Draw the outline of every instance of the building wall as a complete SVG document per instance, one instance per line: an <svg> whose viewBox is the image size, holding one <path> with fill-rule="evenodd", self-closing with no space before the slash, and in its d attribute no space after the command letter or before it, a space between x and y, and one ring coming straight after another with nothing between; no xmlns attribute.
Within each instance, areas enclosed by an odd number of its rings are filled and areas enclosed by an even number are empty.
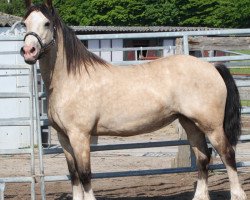
<svg viewBox="0 0 250 200"><path fill-rule="evenodd" d="M97 55L101 57L105 60L109 62L117 62L129 60L137 60L139 56L137 54L141 53L140 52L132 51L125 51L127 52L119 51L106 51L104 50L100 52L101 51L96 51L94 50L103 49L117 48L136 47L148 47L163 46L167 48L163 50L152 50L152 51L155 55L155 59L159 57L166 56L174 54L174 51L175 39L164 39L159 41L155 39L150 39L142 40L145 42L141 44L140 40L133 39L133 40L114 39L110 40L88 40L88 49L92 51ZM146 50L148 51L145 51L145 56L150 53L150 50ZM130 59L130 54L134 57Z"/></svg>
<svg viewBox="0 0 250 200"><path fill-rule="evenodd" d="M167 48L163 50L163 55L164 57L167 56L175 54L174 45L175 47L175 39L164 39L163 42L163 46L166 47L167 47Z"/></svg>
<svg viewBox="0 0 250 200"><path fill-rule="evenodd" d="M123 52L121 51L101 51L103 52L97 51L93 51L93 50L97 49L118 48L123 48L123 40L121 39L113 39L111 40L88 40L88 49L94 52L97 55L101 57L105 60L109 62L123 61Z"/></svg>

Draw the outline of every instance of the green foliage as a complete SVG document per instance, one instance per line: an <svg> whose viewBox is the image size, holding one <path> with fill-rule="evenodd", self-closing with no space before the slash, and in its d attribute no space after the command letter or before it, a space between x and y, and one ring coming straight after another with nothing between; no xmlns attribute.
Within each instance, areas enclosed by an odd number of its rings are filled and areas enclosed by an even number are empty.
<svg viewBox="0 0 250 200"><path fill-rule="evenodd" d="M80 22L81 18L83 12L81 9L82 5L82 1L78 0L70 1L59 0L55 0L54 3L54 5L57 9L61 16L65 22L71 25L79 25L79 20Z"/></svg>
<svg viewBox="0 0 250 200"><path fill-rule="evenodd" d="M120 24L120 26L125 25L130 25L128 21L129 18L131 18L130 13L131 12L133 12L133 9L130 11L131 7L130 6L131 1L129 0L120 1L118 0L109 0L111 1L103 0L92 0L91 3L91 9L95 12L89 17L92 18L90 25L104 25L102 26L109 25L116 25ZM139 18L140 14L139 8L137 15L135 17Z"/></svg>
<svg viewBox="0 0 250 200"><path fill-rule="evenodd" d="M250 28L250 1L248 0L205 0L176 0L176 6L178 7L180 20L179 25L194 26L220 27L231 28Z"/></svg>
<svg viewBox="0 0 250 200"><path fill-rule="evenodd" d="M135 26L197 26L216 27L239 28L250 28L250 0L168 0L73 0L53 0L54 4L63 20L70 25L84 25ZM11 4L7 4L7 0L0 0L0 11L14 15L23 16L25 12L24 1L16 0L11 0ZM34 3L43 1L34 0Z"/></svg>
<svg viewBox="0 0 250 200"><path fill-rule="evenodd" d="M142 0L138 1L134 0L85 0L87 11L85 15L83 13L81 21L79 21L81 25L99 25L106 26L104 25L117 26L139 26L174 25L176 17L176 11L175 6L173 0L157 0L159 1L151 0Z"/></svg>
<svg viewBox="0 0 250 200"><path fill-rule="evenodd" d="M25 10L24 3L22 1L18 0L13 0L11 4L8 4L6 0L0 0L0 12L4 12L10 14L19 16L23 16L25 12Z"/></svg>
<svg viewBox="0 0 250 200"><path fill-rule="evenodd" d="M190 26L208 26L210 27L217 26L218 22L219 19L216 18L214 14L218 8L218 1L216 0L208 0L204 1L198 0L181 0L179 5L178 5L180 13L180 17L181 21L180 20L180 25Z"/></svg>
<svg viewBox="0 0 250 200"><path fill-rule="evenodd" d="M225 0L220 0L220 10L217 11L217 16L220 20L221 18L221 27L225 27L232 28L236 27L239 28L249 28L250 26L250 1L248 0L229 0L231 1Z"/></svg>
<svg viewBox="0 0 250 200"><path fill-rule="evenodd" d="M19 16L23 16L25 13L26 12L25 5L24 1L20 0L11 0L11 3L7 3L7 0L0 0L0 12L2 12L13 15ZM41 1L35 0L32 1L35 3L37 3Z"/></svg>
<svg viewBox="0 0 250 200"><path fill-rule="evenodd" d="M148 0L145 12L145 21L147 21L147 25L154 26L176 26L178 22L178 11L174 0L158 0L156 4L154 0Z"/></svg>

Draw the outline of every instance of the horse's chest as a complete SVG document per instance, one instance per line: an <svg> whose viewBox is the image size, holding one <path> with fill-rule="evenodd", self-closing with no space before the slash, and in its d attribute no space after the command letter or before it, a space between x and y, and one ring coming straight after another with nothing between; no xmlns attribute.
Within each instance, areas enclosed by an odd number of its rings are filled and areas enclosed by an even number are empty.
<svg viewBox="0 0 250 200"><path fill-rule="evenodd" d="M63 111L67 108L62 101L63 97L59 98L60 97L50 96L48 99L48 117L51 123L56 126L62 128L60 129L64 129L65 125L64 127L65 119L64 121L66 111Z"/></svg>
<svg viewBox="0 0 250 200"><path fill-rule="evenodd" d="M94 123L96 117L95 116L96 110L93 103L90 103L93 101L89 101L84 98L77 96L78 97L78 98L74 98L77 97L73 94L69 99L69 96L64 97L62 96L58 97L53 97L49 98L48 111L48 116L52 124L64 131L68 131L74 129L91 129ZM83 99L80 102L79 98Z"/></svg>
<svg viewBox="0 0 250 200"><path fill-rule="evenodd" d="M60 123L60 109L55 105L51 103L49 103L48 106L48 118L52 125L53 126L60 126L58 127L62 128L62 125Z"/></svg>

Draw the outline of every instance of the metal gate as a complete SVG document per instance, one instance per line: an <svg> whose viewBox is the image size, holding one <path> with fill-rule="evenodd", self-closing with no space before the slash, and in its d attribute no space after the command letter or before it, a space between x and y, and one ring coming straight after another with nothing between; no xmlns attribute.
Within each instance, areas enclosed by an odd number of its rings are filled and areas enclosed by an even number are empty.
<svg viewBox="0 0 250 200"><path fill-rule="evenodd" d="M4 192L6 188L6 183L30 183L30 195L32 200L36 199L35 187L38 180L40 182L41 192L45 196L45 189L42 156L40 122L38 105L37 76L37 66L31 66L23 64L4 64L0 63L0 81L2 85L0 95L1 106L0 129L1 138L6 144L4 148L0 148L0 156L5 155L26 155L30 166L30 170L29 175L23 176L17 176L13 175L8 177L0 177L0 199L4 200ZM17 56L20 52L15 50L11 51L7 50L8 51L1 50L0 55L8 57L6 63L11 62L10 58L18 60ZM40 169L39 173L35 172L35 146L38 150L39 168ZM21 41L18 39L4 39L4 43L0 45L7 45L6 41ZM10 43L7 44L18 49L18 43ZM21 82L26 85L18 88L17 86ZM18 112L12 111L10 109L19 110ZM16 140L17 137L21 137L20 141ZM20 106L14 106L20 103ZM13 87L9 85L13 83ZM10 135L14 135L13 139ZM3 140L6 136L7 140ZM14 138L17 142L13 142ZM23 133L16 133L20 131Z"/></svg>

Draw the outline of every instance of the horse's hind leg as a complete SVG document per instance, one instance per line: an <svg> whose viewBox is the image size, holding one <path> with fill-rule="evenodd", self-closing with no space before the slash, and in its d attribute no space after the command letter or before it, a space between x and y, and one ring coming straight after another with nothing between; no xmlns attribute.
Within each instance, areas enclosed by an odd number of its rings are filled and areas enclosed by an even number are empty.
<svg viewBox="0 0 250 200"><path fill-rule="evenodd" d="M188 139L196 157L196 162L198 170L198 178L196 190L193 200L209 200L208 187L208 169L208 165L210 161L210 154L207 145L204 133L199 130L198 128L192 121L185 117L180 117L179 120L181 124L185 130L187 134Z"/></svg>
<svg viewBox="0 0 250 200"><path fill-rule="evenodd" d="M83 200L83 196L84 196L81 183L79 178L78 173L76 169L76 165L74 155L73 150L67 137L64 133L58 133L58 138L61 145L63 149L66 159L68 166L69 171L71 179L72 188L73 192L73 200Z"/></svg>
<svg viewBox="0 0 250 200"><path fill-rule="evenodd" d="M223 127L218 127L212 131L208 131L207 135L211 143L214 147L220 156L223 162L226 167L228 174L230 183L231 195L231 200L245 200L247 199L246 195L241 186L237 173L235 156L235 152L232 146L228 141L227 137L225 135Z"/></svg>

